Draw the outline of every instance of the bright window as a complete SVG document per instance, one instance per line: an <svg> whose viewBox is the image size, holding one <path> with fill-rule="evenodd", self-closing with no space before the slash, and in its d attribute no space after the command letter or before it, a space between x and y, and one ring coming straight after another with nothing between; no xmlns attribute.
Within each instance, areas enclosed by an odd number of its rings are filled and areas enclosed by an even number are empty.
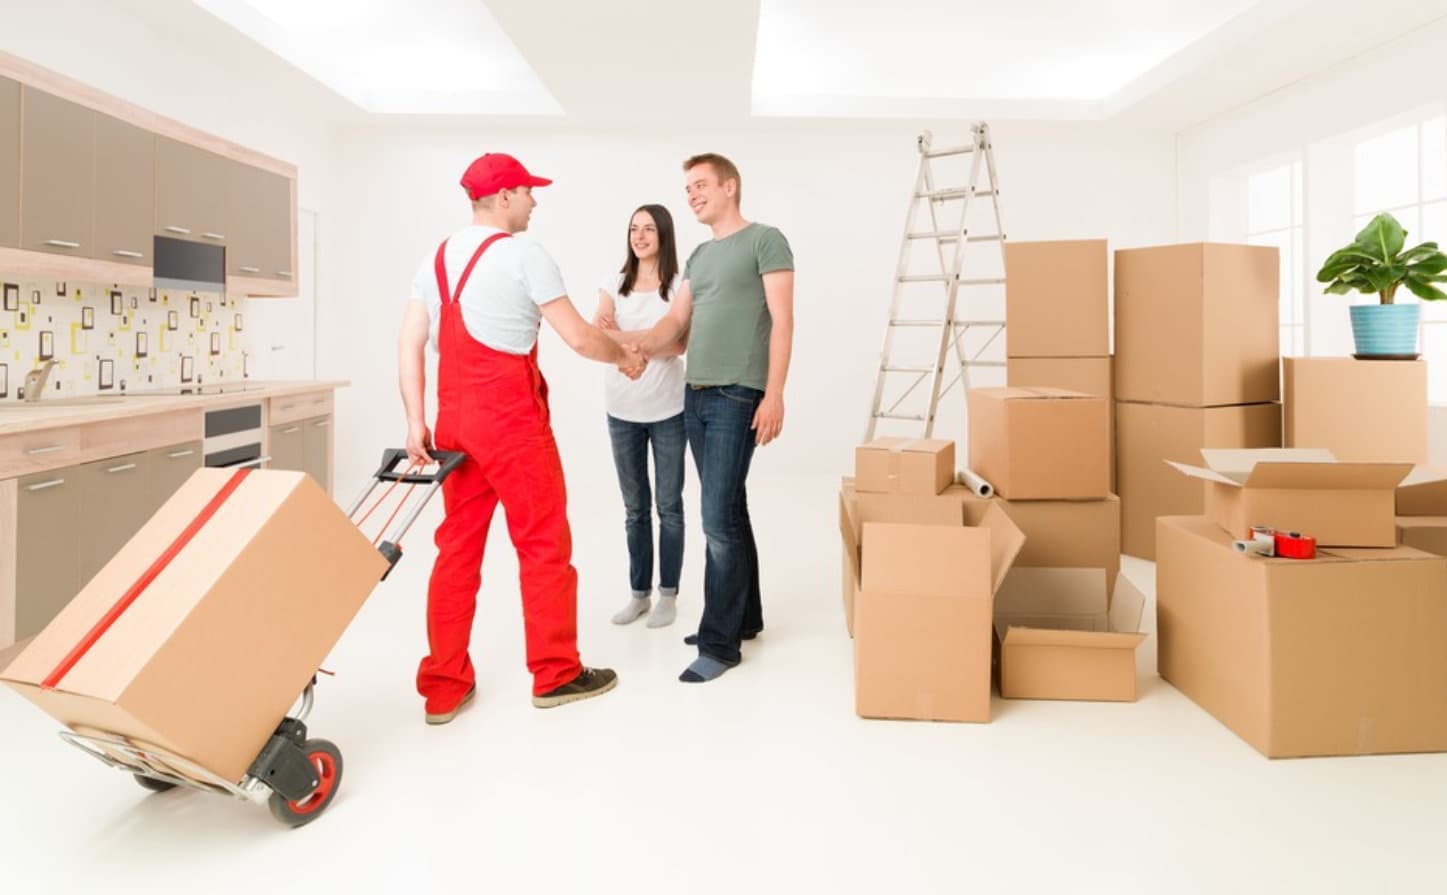
<svg viewBox="0 0 1447 895"><path fill-rule="evenodd" d="M1304 301L1304 246L1302 168L1300 160L1288 162L1247 176L1247 242L1251 244L1276 246L1280 254L1280 298L1281 354L1291 356L1307 354L1307 306Z"/></svg>

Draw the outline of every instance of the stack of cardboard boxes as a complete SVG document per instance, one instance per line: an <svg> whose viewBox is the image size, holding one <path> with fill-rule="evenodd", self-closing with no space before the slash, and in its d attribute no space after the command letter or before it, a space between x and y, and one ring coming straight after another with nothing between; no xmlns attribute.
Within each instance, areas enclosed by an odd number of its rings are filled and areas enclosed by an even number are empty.
<svg viewBox="0 0 1447 895"><path fill-rule="evenodd" d="M1253 448L1281 446L1279 363L1279 260L1276 248L1226 244L1190 244L1122 250L1115 252L1115 362L1117 486L1121 501L1123 553L1154 560L1155 519L1164 515L1200 515L1204 508L1200 484L1173 471L1162 461L1197 462L1201 448Z"/></svg>

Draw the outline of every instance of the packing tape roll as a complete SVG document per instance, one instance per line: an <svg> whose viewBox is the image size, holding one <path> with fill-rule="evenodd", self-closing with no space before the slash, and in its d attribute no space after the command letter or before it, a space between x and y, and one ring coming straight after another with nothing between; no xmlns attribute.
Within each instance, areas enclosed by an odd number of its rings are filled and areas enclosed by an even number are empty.
<svg viewBox="0 0 1447 895"><path fill-rule="evenodd" d="M1316 538L1308 536L1304 536L1297 532L1277 532L1274 537L1275 555L1285 558L1294 559L1314 559L1316 555Z"/></svg>
<svg viewBox="0 0 1447 895"><path fill-rule="evenodd" d="M1275 555L1275 538L1268 535L1257 535L1247 540L1233 540L1233 545L1237 552L1252 555L1270 557Z"/></svg>
<svg viewBox="0 0 1447 895"><path fill-rule="evenodd" d="M993 486L971 470L967 469L957 470L955 482L970 488L979 498L991 498L994 492Z"/></svg>

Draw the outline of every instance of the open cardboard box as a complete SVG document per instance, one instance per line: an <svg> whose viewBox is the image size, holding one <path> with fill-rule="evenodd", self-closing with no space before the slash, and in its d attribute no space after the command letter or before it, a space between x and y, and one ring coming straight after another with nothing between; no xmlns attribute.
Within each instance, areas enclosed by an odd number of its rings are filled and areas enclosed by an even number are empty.
<svg viewBox="0 0 1447 895"><path fill-rule="evenodd" d="M996 597L995 625L1002 645L1000 689L1005 698L1073 700L1134 701L1137 697L1136 674L1136 649L1148 636L1139 632L1145 605L1145 597L1126 577L1117 575L1113 597L1106 592L1106 570L1082 568L1015 568L1010 572Z"/></svg>
<svg viewBox="0 0 1447 895"><path fill-rule="evenodd" d="M857 555L860 575L854 611L856 710L861 717L984 722L990 721L993 598L1024 542L1024 537L1001 509L987 501L949 497L915 498L912 506L896 496L858 494L846 527L859 533L857 554L846 545L847 555Z"/></svg>
<svg viewBox="0 0 1447 895"><path fill-rule="evenodd" d="M1392 547L1396 545L1395 488L1414 469L1411 463L1338 463L1329 451L1318 449L1274 449L1232 450L1202 449L1205 468L1165 460L1178 471L1206 482L1205 514L1237 539L1248 539L1253 525L1293 531L1315 538L1319 546L1358 547Z"/></svg>

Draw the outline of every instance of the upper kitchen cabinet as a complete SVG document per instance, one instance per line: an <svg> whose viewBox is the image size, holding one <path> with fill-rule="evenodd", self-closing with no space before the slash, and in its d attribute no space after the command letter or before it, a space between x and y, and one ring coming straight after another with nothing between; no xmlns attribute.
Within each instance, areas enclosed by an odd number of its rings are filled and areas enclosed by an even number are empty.
<svg viewBox="0 0 1447 895"><path fill-rule="evenodd" d="M20 131L20 86L18 82L0 76L0 247L19 248Z"/></svg>
<svg viewBox="0 0 1447 895"><path fill-rule="evenodd" d="M264 233L264 276L269 279L295 283L294 260L296 213L294 198L294 179L263 171L262 182Z"/></svg>
<svg viewBox="0 0 1447 895"><path fill-rule="evenodd" d="M230 179L236 176L237 164L204 149L164 136L156 136L155 234L226 246L231 215L228 210L232 194Z"/></svg>
<svg viewBox="0 0 1447 895"><path fill-rule="evenodd" d="M92 257L95 232L95 113L88 108L27 86L21 90L22 160L20 245L21 249L82 257Z"/></svg>
<svg viewBox="0 0 1447 895"><path fill-rule="evenodd" d="M264 284L255 284L253 294L294 294L289 285L293 278L294 213L292 179L258 167L241 166L229 179L231 191L230 209L232 234L228 240L227 255L228 276L270 281Z"/></svg>
<svg viewBox="0 0 1447 895"><path fill-rule="evenodd" d="M96 113L96 205L94 251L88 253L95 259L148 266L152 264L153 233L155 225L156 139L153 133L107 115Z"/></svg>

